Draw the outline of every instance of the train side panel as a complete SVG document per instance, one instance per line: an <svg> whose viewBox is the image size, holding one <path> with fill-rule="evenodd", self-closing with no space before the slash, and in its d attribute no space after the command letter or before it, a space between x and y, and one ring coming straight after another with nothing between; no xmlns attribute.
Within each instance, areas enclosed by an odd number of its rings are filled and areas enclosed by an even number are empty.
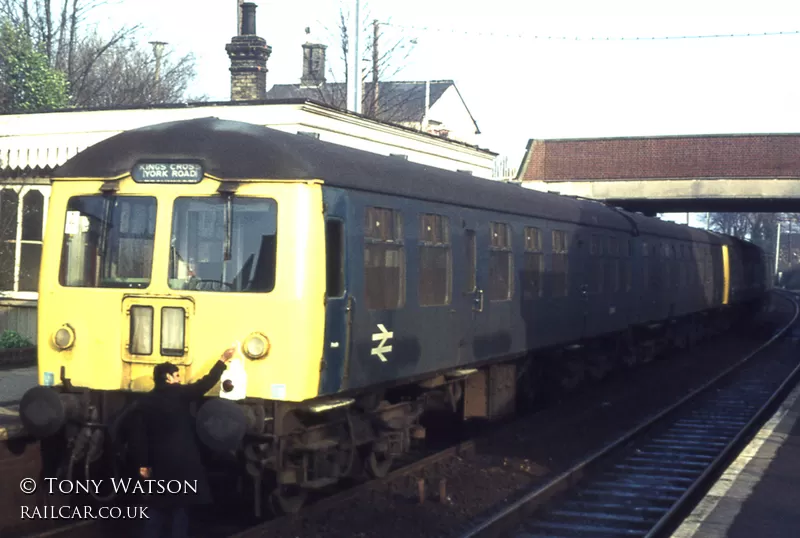
<svg viewBox="0 0 800 538"><path fill-rule="evenodd" d="M351 191L348 195L347 265L352 325L352 343L343 388L363 387L418 376L445 369L465 366L525 351L539 335L547 334L540 327L556 328L562 319L544 306L543 287L546 259L541 254L528 262L537 266L535 271L524 271L522 224L487 212ZM547 238L548 225L542 220L528 219L527 224L539 231L539 241ZM572 337L579 329L566 324L567 334L548 336L551 341ZM524 307L520 300L527 293L528 302Z"/></svg>
<svg viewBox="0 0 800 538"><path fill-rule="evenodd" d="M326 188L327 215L342 222L346 246L342 247L346 272L346 291L327 299L325 359L319 394L421 378L436 372L467 367L626 330L631 324L651 324L716 308L733 300L730 291L731 270L737 279L739 259L727 246L684 238L647 234L634 238L623 231L477 210L391 196Z"/></svg>
<svg viewBox="0 0 800 538"><path fill-rule="evenodd" d="M332 378L322 383L322 393L384 383L525 354L530 351L580 340L585 336L623 329L630 323L633 288L633 259L623 230L594 229L567 222L556 222L349 190L346 214L348 305L346 324L351 324L349 357L325 362ZM622 261L611 274L607 257L592 264L591 236L596 235L596 246L607 251L611 236L626 247L612 247ZM334 350L326 349L326 354L334 357Z"/></svg>

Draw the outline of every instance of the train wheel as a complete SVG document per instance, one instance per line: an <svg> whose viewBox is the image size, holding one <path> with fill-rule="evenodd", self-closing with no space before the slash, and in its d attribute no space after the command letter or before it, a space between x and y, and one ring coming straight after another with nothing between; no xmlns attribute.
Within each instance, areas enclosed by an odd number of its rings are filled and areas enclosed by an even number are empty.
<svg viewBox="0 0 800 538"><path fill-rule="evenodd" d="M656 343L651 340L643 343L641 349L640 354L641 352L640 359L642 364L646 364L652 362L656 358L657 354Z"/></svg>
<svg viewBox="0 0 800 538"><path fill-rule="evenodd" d="M592 380L597 381L601 381L609 374L612 369L612 364L610 358L604 354L597 354L599 355L592 356L588 358L588 363L587 371Z"/></svg>
<svg viewBox="0 0 800 538"><path fill-rule="evenodd" d="M676 346L679 350L683 351L687 351L691 349L691 329L686 323L682 323L677 330L676 342Z"/></svg>
<svg viewBox="0 0 800 538"><path fill-rule="evenodd" d="M394 458L387 452L377 451L373 449L370 452L365 461L365 467L370 476L374 478L382 478L387 475L392 465Z"/></svg>
<svg viewBox="0 0 800 538"><path fill-rule="evenodd" d="M304 505L308 495L307 490L301 488L293 485L279 485L272 492L269 499L271 509L276 515L289 514L294 514L300 511Z"/></svg>
<svg viewBox="0 0 800 538"><path fill-rule="evenodd" d="M563 367L559 371L559 383L563 390L570 391L575 390L584 382L587 370L581 359L570 359L559 365Z"/></svg>
<svg viewBox="0 0 800 538"><path fill-rule="evenodd" d="M623 366L628 368L632 368L639 364L639 358L636 350L629 349L625 349L620 353L619 357L620 361Z"/></svg>
<svg viewBox="0 0 800 538"><path fill-rule="evenodd" d="M629 331L626 331L617 339L616 354L617 359L622 366L626 368L631 368L635 366L639 363L639 354L633 334Z"/></svg>
<svg viewBox="0 0 800 538"><path fill-rule="evenodd" d="M535 406L543 396L543 361L536 358L530 358L525 366L523 372L518 381L517 391L518 403L522 409L529 409Z"/></svg>
<svg viewBox="0 0 800 538"><path fill-rule="evenodd" d="M384 394L383 390L370 393L358 396L357 402L357 406L365 412L374 412L380 407L383 402Z"/></svg>

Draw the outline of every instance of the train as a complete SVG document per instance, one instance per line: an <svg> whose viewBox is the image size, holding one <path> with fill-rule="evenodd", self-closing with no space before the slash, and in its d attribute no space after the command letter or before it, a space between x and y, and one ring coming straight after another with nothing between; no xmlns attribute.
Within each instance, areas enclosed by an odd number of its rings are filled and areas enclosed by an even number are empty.
<svg viewBox="0 0 800 538"><path fill-rule="evenodd" d="M19 417L32 436L66 443L62 469L96 475L125 472L125 421L141 396L152 388L153 365L167 360L179 366L182 379L192 381L207 373L222 351L235 342L237 353L220 381L195 409L198 435L210 468L223 467L251 482L256 516L266 507L296 513L310 494L363 471L376 478L386 475L395 460L428 435L426 417L435 412L453 413L460 421L494 421L506 417L554 387L567 391L590 379L601 379L616 367L634 366L728 329L763 306L770 283L766 255L747 241L633 213L598 201L558 195L418 164L261 126L209 117L154 125L120 133L83 150L54 171L41 261L38 318L38 385L23 395Z"/></svg>

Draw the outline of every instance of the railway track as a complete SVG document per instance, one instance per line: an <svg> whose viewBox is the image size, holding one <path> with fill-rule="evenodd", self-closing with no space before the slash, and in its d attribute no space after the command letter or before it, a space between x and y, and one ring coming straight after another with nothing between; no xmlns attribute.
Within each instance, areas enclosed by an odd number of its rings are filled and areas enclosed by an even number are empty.
<svg viewBox="0 0 800 538"><path fill-rule="evenodd" d="M797 324L800 305L797 294L784 294L785 298L794 303L794 314L790 322L762 346L702 387L548 483L468 530L459 538L620 537L664 537L675 528L744 445L796 383L800 374L800 364L796 358L786 357L755 360L770 346Z"/></svg>

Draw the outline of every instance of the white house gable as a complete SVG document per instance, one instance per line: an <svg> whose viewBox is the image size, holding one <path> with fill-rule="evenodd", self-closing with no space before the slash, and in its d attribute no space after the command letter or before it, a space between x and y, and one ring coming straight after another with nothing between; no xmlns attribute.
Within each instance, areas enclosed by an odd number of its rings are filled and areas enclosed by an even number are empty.
<svg viewBox="0 0 800 538"><path fill-rule="evenodd" d="M427 132L435 134L441 130L445 130L450 136L468 144L476 144L477 136L477 129L474 119L470 113L455 86L451 85L431 107L428 113L428 125Z"/></svg>

